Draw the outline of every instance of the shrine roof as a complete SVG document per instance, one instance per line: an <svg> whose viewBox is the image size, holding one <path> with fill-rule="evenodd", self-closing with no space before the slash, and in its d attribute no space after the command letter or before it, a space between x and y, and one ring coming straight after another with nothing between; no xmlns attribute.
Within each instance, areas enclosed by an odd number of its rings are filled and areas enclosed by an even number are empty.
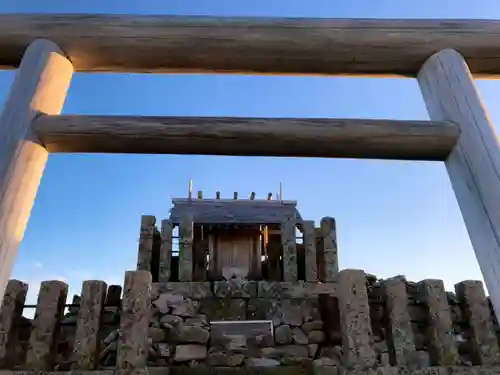
<svg viewBox="0 0 500 375"><path fill-rule="evenodd" d="M170 221L174 224L179 224L182 218L187 215L193 216L193 222L200 224L278 224L288 217L295 217L299 223L302 219L300 214L296 207L297 201L261 200L239 199L238 200L222 199L195 199L179 198L172 200L173 206L170 215Z"/></svg>

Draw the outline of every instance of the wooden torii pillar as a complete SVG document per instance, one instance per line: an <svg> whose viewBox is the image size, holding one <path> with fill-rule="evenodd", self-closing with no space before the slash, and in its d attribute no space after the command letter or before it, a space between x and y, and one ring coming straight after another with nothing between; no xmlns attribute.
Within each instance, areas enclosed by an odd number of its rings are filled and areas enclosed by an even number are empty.
<svg viewBox="0 0 500 375"><path fill-rule="evenodd" d="M68 15L0 15L0 69L19 69L0 118L0 299L4 292L49 152L200 154L255 156L357 158L444 161L475 252L498 317L500 318L500 153L495 131L474 85L472 74L498 78L500 74L500 21L473 20L352 20L203 18L154 16ZM414 121L363 119L313 119L92 116L59 116L73 71L73 67L78 71L148 72L153 73L210 71L227 73L352 75L417 77L432 121ZM194 59L179 46L179 40L194 51L215 51ZM249 27L259 38L248 38ZM293 268L293 256L289 256L289 265Z"/></svg>
<svg viewBox="0 0 500 375"><path fill-rule="evenodd" d="M32 42L26 50L0 117L0 304L3 299L4 293L28 220L48 157L48 152L41 144L32 130L32 120L41 114L55 115L61 112L73 73L73 66L61 50L52 41L39 39Z"/></svg>
<svg viewBox="0 0 500 375"><path fill-rule="evenodd" d="M500 153L498 141L493 125L483 104L466 61L456 50L447 49L439 52L430 57L421 69L417 77L431 120L446 120L457 124L461 131L460 137L453 150L444 162L475 253L498 318L500 311Z"/></svg>

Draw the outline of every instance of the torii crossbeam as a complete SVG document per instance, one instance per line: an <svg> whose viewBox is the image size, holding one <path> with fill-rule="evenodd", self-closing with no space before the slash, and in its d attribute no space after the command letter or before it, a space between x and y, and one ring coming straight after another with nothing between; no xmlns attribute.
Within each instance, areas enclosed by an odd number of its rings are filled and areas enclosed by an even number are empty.
<svg viewBox="0 0 500 375"><path fill-rule="evenodd" d="M496 79L500 74L500 21L474 20L377 20L355 19L272 19L147 16L77 15L0 15L0 69L17 69L16 77L0 118L0 294L2 298L28 219L49 152L155 153L372 158L444 161L474 249L497 315L500 316L500 152L495 132L475 86L473 76ZM194 72L384 76L417 77L431 121L360 120L352 119L285 119L97 116L59 116L74 71L96 71L165 73Z"/></svg>

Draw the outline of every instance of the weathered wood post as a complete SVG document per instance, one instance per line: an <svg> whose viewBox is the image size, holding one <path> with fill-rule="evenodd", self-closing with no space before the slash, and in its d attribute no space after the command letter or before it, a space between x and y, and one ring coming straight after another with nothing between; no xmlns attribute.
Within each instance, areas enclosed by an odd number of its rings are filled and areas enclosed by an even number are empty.
<svg viewBox="0 0 500 375"><path fill-rule="evenodd" d="M186 216L181 219L179 227L179 257L178 262L179 281L192 281L193 277L193 238L194 224L192 216Z"/></svg>
<svg viewBox="0 0 500 375"><path fill-rule="evenodd" d="M498 141L488 114L476 89L473 78L463 57L456 50L447 49L433 55L424 64L417 77L429 115L432 120L444 120L451 121L459 125L461 132L459 140L445 163L465 224L487 287L498 319L500 316L500 255L500 155Z"/></svg>
<svg viewBox="0 0 500 375"><path fill-rule="evenodd" d="M31 122L39 114L60 114L73 72L73 66L60 49L49 40L39 39L30 44L26 50L0 117L0 284L0 304L17 254L18 247L22 239L49 153L38 141L31 129Z"/></svg>

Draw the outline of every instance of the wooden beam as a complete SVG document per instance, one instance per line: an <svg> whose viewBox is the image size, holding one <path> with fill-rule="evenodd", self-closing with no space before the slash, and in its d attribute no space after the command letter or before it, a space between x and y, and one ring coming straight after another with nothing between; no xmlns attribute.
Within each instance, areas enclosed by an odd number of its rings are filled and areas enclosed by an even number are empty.
<svg viewBox="0 0 500 375"><path fill-rule="evenodd" d="M73 72L72 65L55 44L47 40L36 40L27 48L0 117L0 303L3 298L5 290L31 211L48 156L48 152L38 141L31 128L31 122L39 113L57 114L61 111Z"/></svg>
<svg viewBox="0 0 500 375"><path fill-rule="evenodd" d="M114 153L173 154L198 154L260 156L319 157L369 158L420 160L445 160L459 137L458 127L452 123L440 122L387 120L266 118L168 117L84 116L64 115L60 116L40 116L33 123L34 128L44 146L51 152Z"/></svg>
<svg viewBox="0 0 500 375"><path fill-rule="evenodd" d="M400 76L414 77L425 60L435 52L445 48L453 48L463 53L474 75L498 76L500 72L500 21L482 20L332 19L266 18L232 18L134 15L62 14L2 14L0 18L0 70L18 67L25 47L36 38L48 38L58 44L66 53L78 71L99 71L165 73L178 72L222 72L227 73L292 74Z"/></svg>
<svg viewBox="0 0 500 375"><path fill-rule="evenodd" d="M461 134L457 144L445 163L464 221L495 310L497 318L500 318L500 150L494 127L482 102L464 58L455 50L443 50L432 56L421 69L418 79L430 117L438 121L453 121L461 127Z"/></svg>

